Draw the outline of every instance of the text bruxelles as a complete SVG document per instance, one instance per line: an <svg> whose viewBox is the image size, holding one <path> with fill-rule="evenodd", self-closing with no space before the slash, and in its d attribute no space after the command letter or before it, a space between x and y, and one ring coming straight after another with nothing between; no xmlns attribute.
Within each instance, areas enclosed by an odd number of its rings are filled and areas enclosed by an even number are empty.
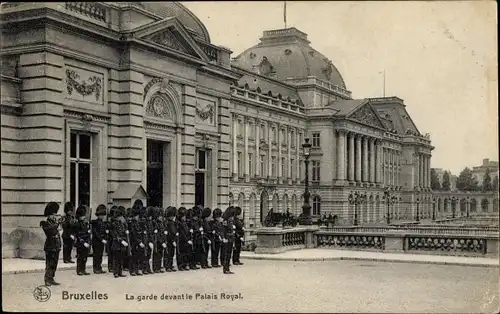
<svg viewBox="0 0 500 314"><path fill-rule="evenodd" d="M65 300L105 300L109 299L107 293L98 293L97 291L93 291L89 293L71 293L67 291L62 291L62 299Z"/></svg>

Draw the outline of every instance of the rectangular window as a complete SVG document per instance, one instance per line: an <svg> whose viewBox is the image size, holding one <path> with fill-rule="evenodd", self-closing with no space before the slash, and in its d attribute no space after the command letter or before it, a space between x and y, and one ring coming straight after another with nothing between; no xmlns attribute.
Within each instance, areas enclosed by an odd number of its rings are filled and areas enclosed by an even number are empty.
<svg viewBox="0 0 500 314"><path fill-rule="evenodd" d="M301 181L303 178L303 170L302 166L303 164L303 160L299 160L299 172L298 176Z"/></svg>
<svg viewBox="0 0 500 314"><path fill-rule="evenodd" d="M272 171L271 173L273 177L276 177L276 157L274 156L272 156Z"/></svg>
<svg viewBox="0 0 500 314"><path fill-rule="evenodd" d="M243 120L238 120L239 130L239 134L240 136L244 136L244 125L242 121Z"/></svg>
<svg viewBox="0 0 500 314"><path fill-rule="evenodd" d="M312 147L320 147L320 133L313 133L312 136Z"/></svg>
<svg viewBox="0 0 500 314"><path fill-rule="evenodd" d="M240 176L243 174L242 168L241 157L242 159L242 154L243 153L239 152L237 154L237 169L238 167L237 172L239 177Z"/></svg>
<svg viewBox="0 0 500 314"><path fill-rule="evenodd" d="M273 142L277 142L277 134L276 129L274 126L272 129L272 134Z"/></svg>
<svg viewBox="0 0 500 314"><path fill-rule="evenodd" d="M253 176L252 165L252 154L250 153L248 153L248 160L249 174L251 178Z"/></svg>
<svg viewBox="0 0 500 314"><path fill-rule="evenodd" d="M312 181L320 181L320 162L318 161L312 161Z"/></svg>
<svg viewBox="0 0 500 314"><path fill-rule="evenodd" d="M295 132L293 131L291 131L291 145L289 146L294 147L295 147Z"/></svg>
<svg viewBox="0 0 500 314"><path fill-rule="evenodd" d="M265 140L266 136L265 138L265 127L262 123L262 125L260 125L260 139L261 139Z"/></svg>
<svg viewBox="0 0 500 314"><path fill-rule="evenodd" d="M290 177L293 178L294 178L294 159L291 159L290 162Z"/></svg>
<svg viewBox="0 0 500 314"><path fill-rule="evenodd" d="M205 170L206 168L206 151L202 150L198 150L197 167L198 170Z"/></svg>
<svg viewBox="0 0 500 314"><path fill-rule="evenodd" d="M286 134L285 129L282 129L281 132L281 142L282 144L286 144L287 142Z"/></svg>
<svg viewBox="0 0 500 314"><path fill-rule="evenodd" d="M281 167L282 177L287 177L286 170L286 162L284 157L282 157L281 160Z"/></svg>
<svg viewBox="0 0 500 314"><path fill-rule="evenodd" d="M91 171L92 147L92 138L90 134L72 132L70 135L70 200L75 206L84 205L90 206L91 194L91 183L92 175Z"/></svg>
<svg viewBox="0 0 500 314"><path fill-rule="evenodd" d="M265 175L265 157L266 156L262 155L260 157L260 173L261 177L264 177Z"/></svg>

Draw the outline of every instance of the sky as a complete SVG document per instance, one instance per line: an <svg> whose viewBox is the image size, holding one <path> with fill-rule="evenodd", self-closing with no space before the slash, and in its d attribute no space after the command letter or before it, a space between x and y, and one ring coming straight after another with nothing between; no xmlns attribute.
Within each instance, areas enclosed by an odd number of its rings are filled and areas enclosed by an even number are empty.
<svg viewBox="0 0 500 314"><path fill-rule="evenodd" d="M287 1L287 27L294 27L308 34L312 46L330 59L340 71L353 98L383 97L383 71L386 71L386 96L396 96L403 99L407 110L422 134L430 133L434 148L430 167L446 169L457 175L463 168L481 165L483 158L498 160L498 98L497 29L496 2L491 1L431 2L359 2ZM246 49L258 43L263 31L284 28L283 1L267 2L183 2L204 23L210 34L212 43L230 48L234 58Z"/></svg>

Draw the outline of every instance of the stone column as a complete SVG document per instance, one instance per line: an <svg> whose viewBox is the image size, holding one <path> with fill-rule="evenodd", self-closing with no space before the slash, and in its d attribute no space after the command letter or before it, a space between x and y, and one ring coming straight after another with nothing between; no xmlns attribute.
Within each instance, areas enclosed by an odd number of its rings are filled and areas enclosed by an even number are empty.
<svg viewBox="0 0 500 314"><path fill-rule="evenodd" d="M354 171L355 166L354 165L354 156L355 152L354 141L355 134L351 132L348 136L349 136L349 145L348 150L349 164L348 177L349 181L353 181L355 180Z"/></svg>
<svg viewBox="0 0 500 314"><path fill-rule="evenodd" d="M183 130L179 129L176 132L176 161L177 165L176 180L177 180L176 185L177 185L176 190L176 198L177 208L182 206L181 191L181 185L182 161L182 131Z"/></svg>
<svg viewBox="0 0 500 314"><path fill-rule="evenodd" d="M272 178L272 139L273 141L271 134L272 136L272 124L268 122L267 124L268 144L268 164L267 175L268 179Z"/></svg>
<svg viewBox="0 0 500 314"><path fill-rule="evenodd" d="M431 185L431 155L429 155L428 158L428 165L427 169L428 173L428 187L432 186Z"/></svg>
<svg viewBox="0 0 500 314"><path fill-rule="evenodd" d="M277 130L277 135L278 141L277 145L278 151L278 157L277 165L278 169L277 170L278 177L278 181L281 185L283 178L281 160L282 157L281 152L281 144L283 139L281 135L281 127L282 126L278 125Z"/></svg>
<svg viewBox="0 0 500 314"><path fill-rule="evenodd" d="M299 163L300 165L300 156L301 144L303 143L300 143L300 134L298 128L296 131L296 172L296 181L299 182L300 182L300 177L301 175L299 170L300 168Z"/></svg>
<svg viewBox="0 0 500 314"><path fill-rule="evenodd" d="M233 181L237 182L238 178L238 174L237 149L237 134L238 130L237 129L238 123L238 119L237 115L233 113L232 118L233 116L233 121L232 119L233 125L233 172Z"/></svg>
<svg viewBox="0 0 500 314"><path fill-rule="evenodd" d="M338 133L337 158L337 180L342 181L346 180L345 179L345 162L344 158L345 154L345 145L346 137L345 139L346 133L344 130L339 130Z"/></svg>
<svg viewBox="0 0 500 314"><path fill-rule="evenodd" d="M255 160L256 160L255 165L255 173L256 177L260 177L261 173L260 175L260 121L261 120L257 119L255 121L255 129L256 127L255 134Z"/></svg>
<svg viewBox="0 0 500 314"><path fill-rule="evenodd" d="M287 144L288 159L288 163L286 168L288 183L288 184L292 183L289 181L292 179L291 172L291 167L293 167L292 163L291 162L291 150L292 144L291 133L291 129L289 128L287 128L288 139Z"/></svg>
<svg viewBox="0 0 500 314"><path fill-rule="evenodd" d="M243 121L244 125L244 150L243 157L244 167L244 171L245 181L248 182L250 181L249 164L249 158L248 151L249 153L248 146L248 141L250 133L250 121L249 119L245 117Z"/></svg>
<svg viewBox="0 0 500 314"><path fill-rule="evenodd" d="M400 186L400 175L401 157L401 152L398 151L396 155L396 181L395 185L398 186Z"/></svg>
<svg viewBox="0 0 500 314"><path fill-rule="evenodd" d="M362 157L363 157L362 176L363 183L368 181L368 139L367 137L363 137L362 141L363 141Z"/></svg>
<svg viewBox="0 0 500 314"><path fill-rule="evenodd" d="M371 138L370 141L370 176L369 181L373 183L375 182L375 139Z"/></svg>
<svg viewBox="0 0 500 314"><path fill-rule="evenodd" d="M361 141L361 137L362 136L358 135L356 137L356 147L355 151L356 159L355 179L357 182L361 182L362 177L361 174L361 170L362 156L361 152L362 150Z"/></svg>

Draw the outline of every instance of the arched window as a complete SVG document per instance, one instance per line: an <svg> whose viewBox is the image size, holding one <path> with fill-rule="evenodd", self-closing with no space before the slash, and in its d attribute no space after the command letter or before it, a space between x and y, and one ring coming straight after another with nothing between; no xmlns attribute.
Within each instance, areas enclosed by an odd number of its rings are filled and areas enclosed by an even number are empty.
<svg viewBox="0 0 500 314"><path fill-rule="evenodd" d="M474 198L470 200L470 207L469 211L472 212L476 212L477 210L477 203L476 198L475 200Z"/></svg>
<svg viewBox="0 0 500 314"><path fill-rule="evenodd" d="M489 203L488 199L484 198L481 202L481 207L483 212L487 212L488 211Z"/></svg>
<svg viewBox="0 0 500 314"><path fill-rule="evenodd" d="M315 195L312 200L313 200L313 211L312 215L315 216L320 216L321 214L321 200L319 196Z"/></svg>

